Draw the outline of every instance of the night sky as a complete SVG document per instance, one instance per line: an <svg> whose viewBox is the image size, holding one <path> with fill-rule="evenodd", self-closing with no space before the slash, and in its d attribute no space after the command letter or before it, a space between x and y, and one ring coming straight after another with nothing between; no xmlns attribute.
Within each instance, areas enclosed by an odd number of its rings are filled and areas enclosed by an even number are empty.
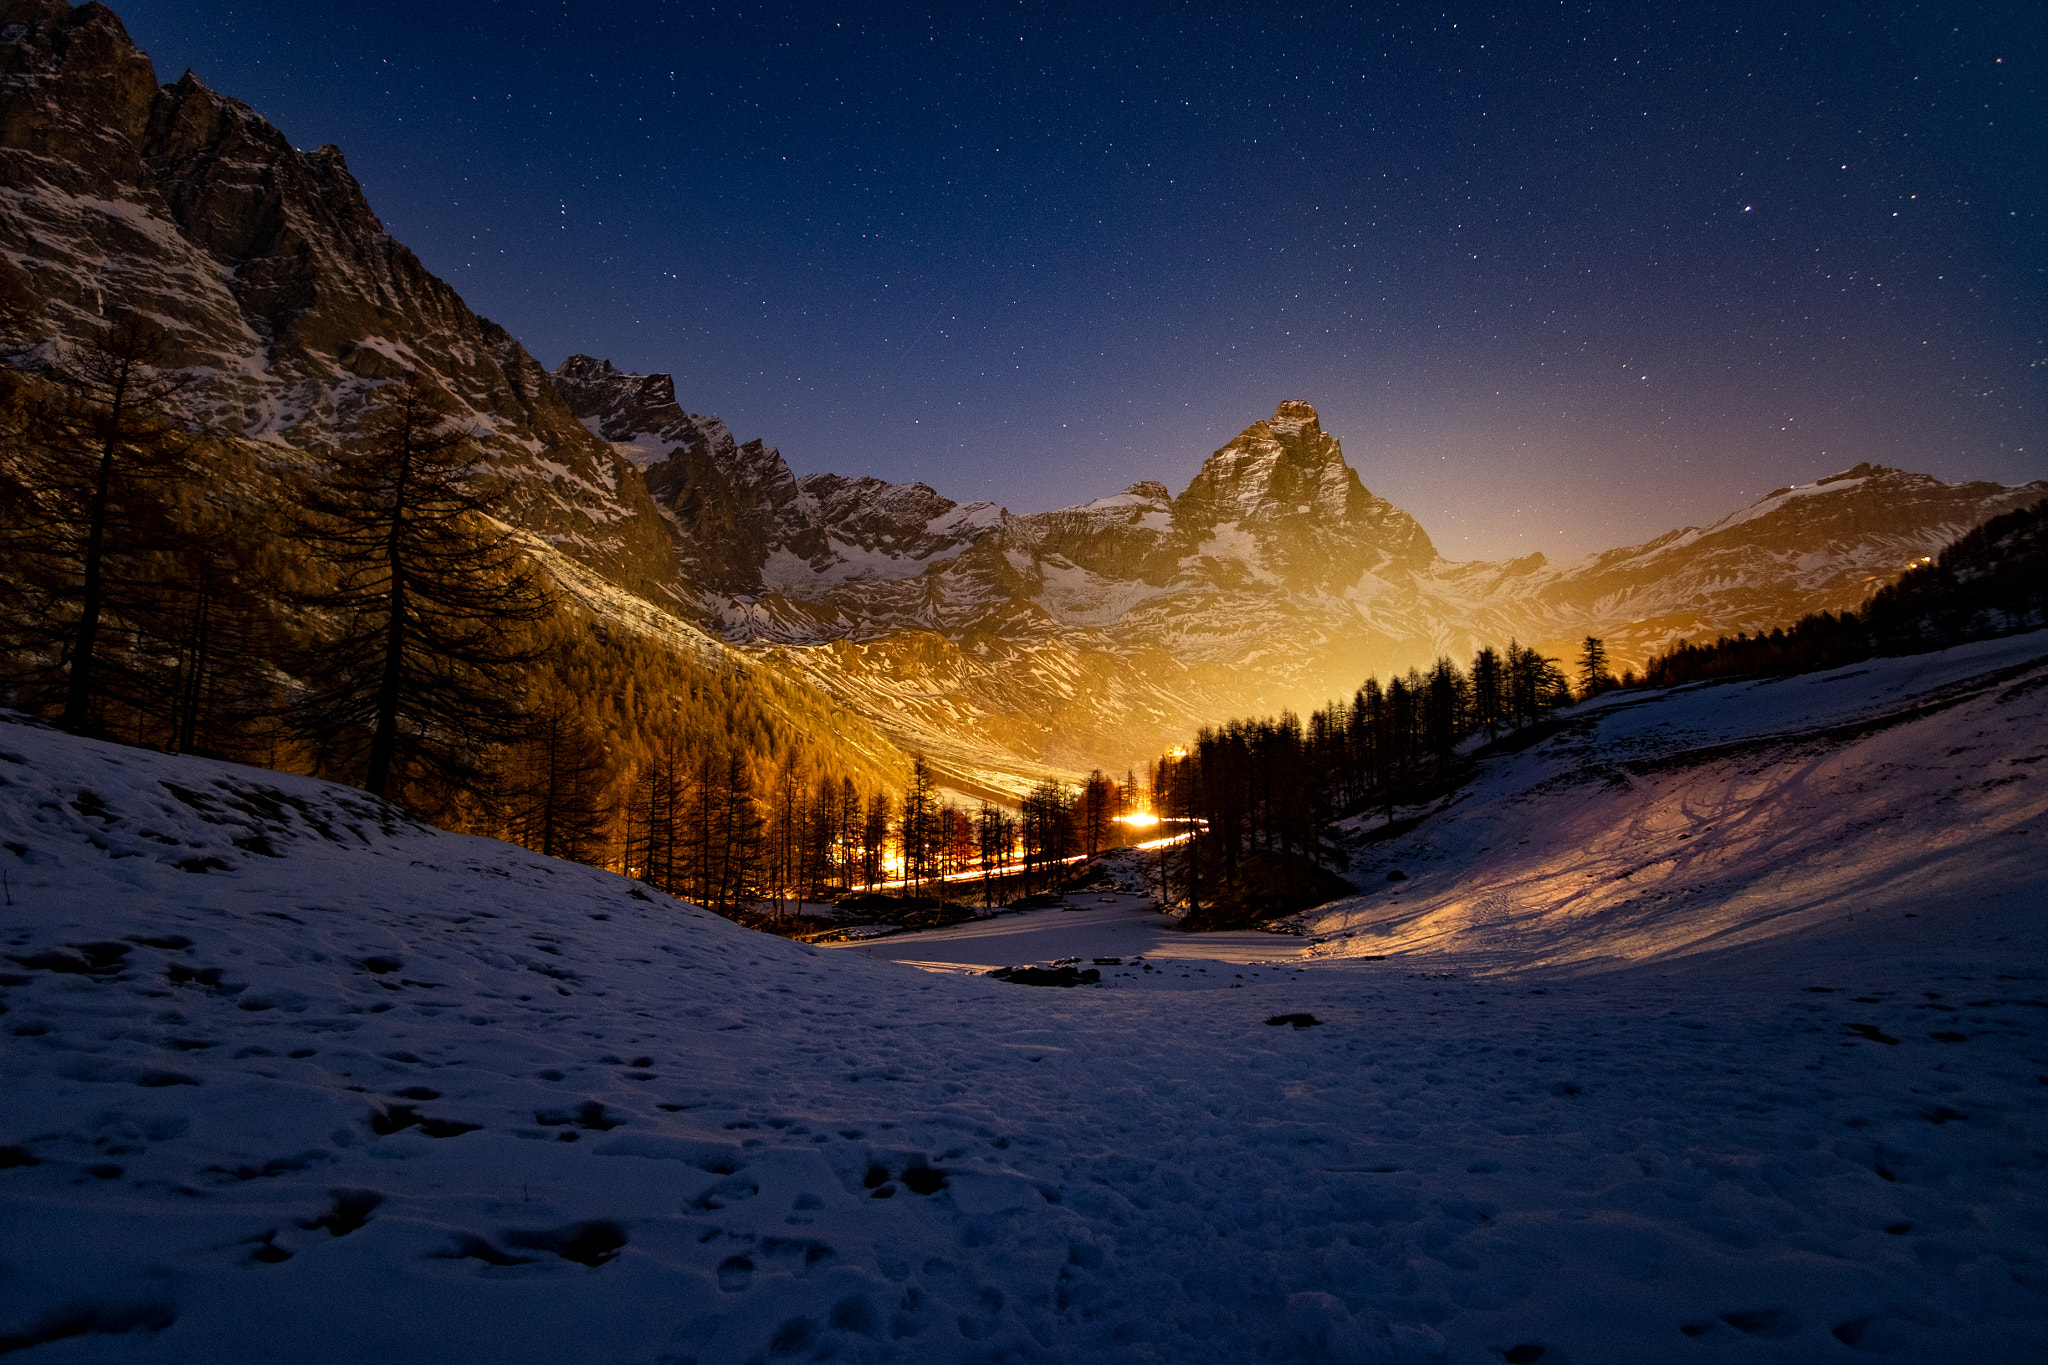
<svg viewBox="0 0 2048 1365"><path fill-rule="evenodd" d="M1956 479L2048 477L2048 246L2043 236L2048 5L2013 5L1497 7L1023 4L910 7L482 3L305 5L129 0L115 6L167 82L186 68L270 118L300 147L337 142L390 230L551 367L576 350L675 375L683 404L778 446L798 472L870 473L1030 511L1076 503L1151 477L1180 492L1209 452L1287 397L1312 401L1369 487L1414 513L1449 557L1568 556L1712 520L1771 489L1872 460Z"/></svg>

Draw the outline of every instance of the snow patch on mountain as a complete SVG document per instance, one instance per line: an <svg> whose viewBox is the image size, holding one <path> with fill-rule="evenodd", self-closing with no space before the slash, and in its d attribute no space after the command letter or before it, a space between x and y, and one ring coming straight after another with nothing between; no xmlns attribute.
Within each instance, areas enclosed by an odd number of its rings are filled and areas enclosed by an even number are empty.
<svg viewBox="0 0 2048 1365"><path fill-rule="evenodd" d="M1831 476L1811 484L1791 486L1775 490L1756 502L1725 517L1706 529L1702 534L1709 534L1769 516L1798 499L1824 495L1850 492L1867 485L1868 477L1845 473ZM1931 484L1933 480L1919 476L1922 481Z"/></svg>

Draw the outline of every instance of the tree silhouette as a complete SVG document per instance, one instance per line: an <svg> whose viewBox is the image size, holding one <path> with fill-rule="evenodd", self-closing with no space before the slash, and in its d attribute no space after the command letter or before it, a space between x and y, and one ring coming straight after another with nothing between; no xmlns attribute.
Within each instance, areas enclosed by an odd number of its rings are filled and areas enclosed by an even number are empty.
<svg viewBox="0 0 2048 1365"><path fill-rule="evenodd" d="M528 627L551 614L551 600L515 545L487 519L500 505L506 490L480 473L474 433L452 421L446 395L409 379L381 389L320 477L305 481L297 530L309 551L333 572L330 584L295 594L297 603L325 615L334 630L309 653L309 684L293 710L294 725L324 772L347 777L378 796L420 795L432 783L459 792L481 792L488 778L485 750L519 729L521 671L542 653Z"/></svg>
<svg viewBox="0 0 2048 1365"><path fill-rule="evenodd" d="M1014 824L1001 808L984 799L978 805L975 818L976 850L983 875L984 906L993 906L993 879L997 872L1006 865L1014 831Z"/></svg>
<svg viewBox="0 0 2048 1365"><path fill-rule="evenodd" d="M1091 771L1081 789L1078 816L1083 847L1087 855L1092 858L1108 843L1112 823L1115 817L1115 783L1098 768Z"/></svg>
<svg viewBox="0 0 2048 1365"><path fill-rule="evenodd" d="M914 755L910 776L902 797L900 829L904 856L904 877L913 895L919 883L931 875L932 854L939 839L936 776L922 752Z"/></svg>
<svg viewBox="0 0 2048 1365"><path fill-rule="evenodd" d="M95 729L98 710L110 694L137 705L170 688L148 646L150 619L160 605L169 559L184 543L171 509L177 485L190 477L192 438L171 419L175 400L187 381L157 369L166 334L151 318L131 311L62 358L50 391L33 400L19 395L0 469L0 504L4 504L4 548L12 584L4 623L18 700L27 707L55 710L60 726L78 733Z"/></svg>
<svg viewBox="0 0 2048 1365"><path fill-rule="evenodd" d="M1579 694L1581 698L1588 698L1612 687L1613 682L1608 669L1608 657L1602 638L1590 636L1585 637L1577 665Z"/></svg>

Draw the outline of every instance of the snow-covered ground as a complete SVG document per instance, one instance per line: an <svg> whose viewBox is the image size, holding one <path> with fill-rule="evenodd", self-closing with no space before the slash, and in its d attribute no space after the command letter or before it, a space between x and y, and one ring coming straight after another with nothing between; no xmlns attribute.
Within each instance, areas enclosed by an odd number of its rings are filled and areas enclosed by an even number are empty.
<svg viewBox="0 0 2048 1365"><path fill-rule="evenodd" d="M1493 764L1461 805L1360 863L1409 877L1310 917L1313 939L1185 937L1121 900L829 950L758 936L604 874L409 824L358 794L295 778L0 726L0 1004L0 1347L36 1361L1298 1361L2035 1360L2048 1351L2048 856L2044 824L2048 639L2038 635L1809 679L1610 700L1573 733ZM934 966L1102 956L1102 988L1033 989Z"/></svg>
<svg viewBox="0 0 2048 1365"><path fill-rule="evenodd" d="M1827 962L1894 961L1914 943L1952 952L1988 934L1972 952L2043 966L2035 920L2048 888L2048 773L2036 768L2048 755L2048 631L1790 678L1611 694L1570 714L1564 732L1509 761L1495 761L1439 815L1403 837L1370 846L1353 871L1366 892L1296 918L1322 955L1425 953L1472 970L1591 969L1661 963L1748 946L1771 948L1744 961L1776 961L1797 975L1813 962L1795 943L1814 936Z"/></svg>

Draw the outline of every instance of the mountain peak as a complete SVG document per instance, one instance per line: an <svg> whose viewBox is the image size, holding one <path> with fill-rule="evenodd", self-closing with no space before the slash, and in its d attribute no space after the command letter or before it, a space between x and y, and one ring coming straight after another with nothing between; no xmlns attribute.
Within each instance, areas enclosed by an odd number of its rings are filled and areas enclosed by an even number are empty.
<svg viewBox="0 0 2048 1365"><path fill-rule="evenodd" d="M1275 432L1285 436L1320 435L1319 416L1315 408L1304 400L1285 400L1279 404L1273 416L1265 424Z"/></svg>
<svg viewBox="0 0 2048 1365"><path fill-rule="evenodd" d="M1176 530L1193 544L1205 543L1216 529L1231 523L1261 539L1261 561L1293 586L1350 586L1366 571L1393 564L1420 568L1437 558L1433 545L1411 517L1366 490L1344 457L1339 440L1322 429L1315 408L1303 400L1281 402L1271 419L1255 422L1212 455L1173 507Z"/></svg>
<svg viewBox="0 0 2048 1365"><path fill-rule="evenodd" d="M1282 401L1271 419L1255 422L1211 455L1176 505L1185 514L1199 507L1210 509L1215 520L1260 523L1306 515L1336 525L1346 520L1354 498L1365 493L1343 456L1339 441L1322 430L1314 407L1302 400Z"/></svg>
<svg viewBox="0 0 2048 1365"><path fill-rule="evenodd" d="M628 395L640 408L676 405L672 376L665 374L642 375L622 372L612 362L578 353L569 357L552 373L556 388L566 396L592 394L616 402ZM571 406L579 417L590 415L577 408L577 399L570 396Z"/></svg>

